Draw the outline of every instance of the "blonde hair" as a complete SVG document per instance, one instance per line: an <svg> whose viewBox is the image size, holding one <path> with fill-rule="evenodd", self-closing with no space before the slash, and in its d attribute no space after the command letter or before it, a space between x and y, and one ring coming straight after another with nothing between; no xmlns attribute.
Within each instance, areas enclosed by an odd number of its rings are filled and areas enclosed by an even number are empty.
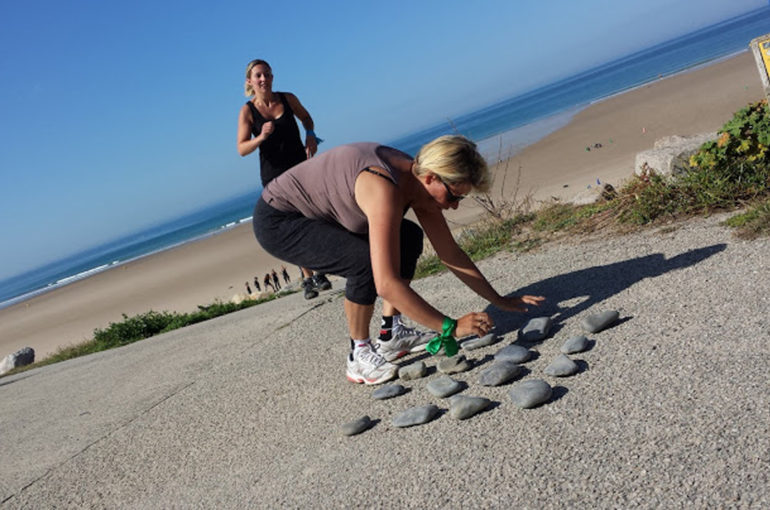
<svg viewBox="0 0 770 510"><path fill-rule="evenodd" d="M261 59L256 59L249 62L246 69L246 81L244 87L245 96L248 97L254 96L255 92L251 86L248 82L250 74L254 67L258 65L264 65L272 72L270 65L265 61Z"/></svg>
<svg viewBox="0 0 770 510"><path fill-rule="evenodd" d="M422 176L429 172L433 173L446 183L459 184L465 182L470 182L474 190L480 192L487 192L490 186L490 177L487 163L478 151L475 143L461 135L446 135L435 139L422 147L415 158L415 172L418 176Z"/></svg>

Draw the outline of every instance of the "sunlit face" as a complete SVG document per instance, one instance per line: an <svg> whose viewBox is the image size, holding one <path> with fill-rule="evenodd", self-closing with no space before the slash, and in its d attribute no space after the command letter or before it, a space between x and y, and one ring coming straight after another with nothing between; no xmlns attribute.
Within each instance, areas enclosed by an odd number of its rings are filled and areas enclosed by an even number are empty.
<svg viewBox="0 0 770 510"><path fill-rule="evenodd" d="M439 177L434 175L432 180L435 183L433 191L431 194L442 209L457 209L461 200L465 198L472 188L471 183L467 182L456 184L450 184L445 182Z"/></svg>
<svg viewBox="0 0 770 510"><path fill-rule="evenodd" d="M273 75L271 69L267 66L263 64L258 64L252 68L249 78L249 83L255 92L271 92L272 90Z"/></svg>

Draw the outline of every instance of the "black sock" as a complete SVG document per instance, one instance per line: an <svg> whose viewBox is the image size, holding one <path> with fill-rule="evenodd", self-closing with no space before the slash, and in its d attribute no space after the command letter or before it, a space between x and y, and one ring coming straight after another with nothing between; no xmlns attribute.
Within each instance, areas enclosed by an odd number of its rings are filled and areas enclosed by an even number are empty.
<svg viewBox="0 0 770 510"><path fill-rule="evenodd" d="M381 341L387 341L391 340L392 336L392 332L393 316L382 316L381 327L378 339Z"/></svg>

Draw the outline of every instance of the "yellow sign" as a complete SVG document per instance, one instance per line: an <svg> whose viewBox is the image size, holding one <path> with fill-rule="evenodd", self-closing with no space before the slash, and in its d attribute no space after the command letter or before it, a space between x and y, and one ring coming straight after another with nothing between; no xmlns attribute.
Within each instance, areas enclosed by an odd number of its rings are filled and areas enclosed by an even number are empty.
<svg viewBox="0 0 770 510"><path fill-rule="evenodd" d="M765 67L766 73L770 74L770 39L764 39L766 40L759 41L758 44L762 57Z"/></svg>

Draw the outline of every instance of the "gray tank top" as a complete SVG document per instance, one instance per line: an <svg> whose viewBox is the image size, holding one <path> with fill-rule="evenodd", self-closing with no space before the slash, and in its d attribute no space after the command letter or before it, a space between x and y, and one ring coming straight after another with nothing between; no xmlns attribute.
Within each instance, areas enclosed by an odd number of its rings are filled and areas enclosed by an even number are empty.
<svg viewBox="0 0 770 510"><path fill-rule="evenodd" d="M398 172L387 164L379 155L384 150L394 150L377 143L355 143L334 148L305 161L293 167L268 183L262 194L262 199L275 209L286 212L298 212L308 218L318 219L337 224L353 233L364 234L368 232L368 220L356 202L354 191L355 182L359 174L369 167L374 166L385 169L393 183L398 185Z"/></svg>

